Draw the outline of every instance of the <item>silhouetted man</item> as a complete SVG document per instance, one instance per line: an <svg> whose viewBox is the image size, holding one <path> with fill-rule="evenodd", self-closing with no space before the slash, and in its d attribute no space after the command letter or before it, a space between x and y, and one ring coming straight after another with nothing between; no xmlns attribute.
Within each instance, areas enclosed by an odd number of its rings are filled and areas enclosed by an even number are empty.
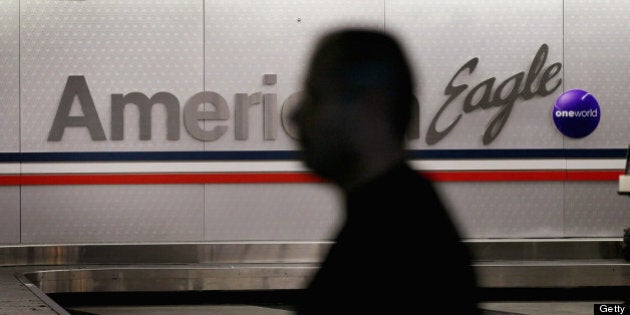
<svg viewBox="0 0 630 315"><path fill-rule="evenodd" d="M400 46L394 38L382 32L356 29L332 32L318 42L307 72L304 98L292 117L297 127L305 164L320 176L331 181L341 189L345 197L346 217L331 249L307 290L305 298L298 307L298 314L475 314L477 297L475 279L468 252L448 214L430 182L409 167L406 161L405 138L414 104L412 71Z"/></svg>

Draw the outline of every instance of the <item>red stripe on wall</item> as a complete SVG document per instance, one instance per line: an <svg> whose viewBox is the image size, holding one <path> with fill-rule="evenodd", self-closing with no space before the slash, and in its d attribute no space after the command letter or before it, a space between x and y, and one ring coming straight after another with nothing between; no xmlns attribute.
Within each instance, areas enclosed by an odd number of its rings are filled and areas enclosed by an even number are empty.
<svg viewBox="0 0 630 315"><path fill-rule="evenodd" d="M321 178L309 173L196 173L192 174L75 174L9 175L0 175L0 186L31 185L97 185L120 184L211 184L234 183L302 183L323 182ZM573 171L556 170L552 171L429 171L421 173L431 180L438 182L495 182L518 181L617 181L624 172L620 170L614 171Z"/></svg>
<svg viewBox="0 0 630 315"><path fill-rule="evenodd" d="M474 182L487 181L561 181L566 179L566 171L557 170L559 171L477 171L453 172L449 171L439 172L434 172L428 171L423 173L426 177L434 181L444 182L455 181L476 181Z"/></svg>
<svg viewBox="0 0 630 315"><path fill-rule="evenodd" d="M567 180L572 181L619 181L619 176L625 174L625 171L621 170L615 171L616 170L606 171L590 171L587 170L583 171L575 171L567 172Z"/></svg>
<svg viewBox="0 0 630 315"><path fill-rule="evenodd" d="M20 175L0 175L0 186L9 186L20 185L20 181L21 177Z"/></svg>

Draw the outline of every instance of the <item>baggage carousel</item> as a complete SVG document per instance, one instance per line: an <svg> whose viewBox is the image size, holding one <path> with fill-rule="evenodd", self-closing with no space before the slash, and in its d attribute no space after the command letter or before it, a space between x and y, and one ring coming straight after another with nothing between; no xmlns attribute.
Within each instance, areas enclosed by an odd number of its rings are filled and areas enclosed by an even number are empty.
<svg viewBox="0 0 630 315"><path fill-rule="evenodd" d="M292 314L292 302L298 297L331 245L329 242L226 242L222 243L166 244L106 244L11 246L0 247L0 314L256 314ZM592 310L592 304L601 302L624 303L630 294L630 265L622 257L623 239L598 238L594 239L549 239L471 240L465 241L472 253L484 304L487 314L521 314L517 312L500 312L496 306L511 303L555 303L560 302L585 303L584 308Z"/></svg>

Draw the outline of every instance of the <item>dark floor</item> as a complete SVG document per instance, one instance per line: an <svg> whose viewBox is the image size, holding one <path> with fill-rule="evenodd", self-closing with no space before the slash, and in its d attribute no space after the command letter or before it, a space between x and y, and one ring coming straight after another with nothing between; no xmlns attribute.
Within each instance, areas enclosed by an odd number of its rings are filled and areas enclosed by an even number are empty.
<svg viewBox="0 0 630 315"><path fill-rule="evenodd" d="M289 315L293 312L286 310L258 306L236 305L190 305L164 306L115 306L109 307L103 306L77 307L70 310L73 314L79 315L82 314L88 315L89 314L110 315L117 314L154 314L158 315L173 314L191 315L198 314L223 315ZM594 304L620 304L622 301L591 301L585 302L573 301L569 302L563 301L561 302L501 302L483 303L479 306L483 309L483 315L592 315L594 312Z"/></svg>

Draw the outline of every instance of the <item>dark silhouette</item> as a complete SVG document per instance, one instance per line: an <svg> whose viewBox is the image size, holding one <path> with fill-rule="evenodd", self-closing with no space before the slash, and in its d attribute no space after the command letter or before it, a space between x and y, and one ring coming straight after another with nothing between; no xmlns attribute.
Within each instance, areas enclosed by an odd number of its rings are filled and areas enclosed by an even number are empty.
<svg viewBox="0 0 630 315"><path fill-rule="evenodd" d="M298 314L477 314L477 295L475 279L469 254L447 212L430 182L409 167L406 161L405 138L413 108L414 81L411 69L399 44L392 36L379 31L348 29L333 32L320 39L310 62L306 78L304 98L292 116L297 128L305 164L320 176L336 184L345 196L346 218L328 255L313 279L297 309Z"/></svg>

